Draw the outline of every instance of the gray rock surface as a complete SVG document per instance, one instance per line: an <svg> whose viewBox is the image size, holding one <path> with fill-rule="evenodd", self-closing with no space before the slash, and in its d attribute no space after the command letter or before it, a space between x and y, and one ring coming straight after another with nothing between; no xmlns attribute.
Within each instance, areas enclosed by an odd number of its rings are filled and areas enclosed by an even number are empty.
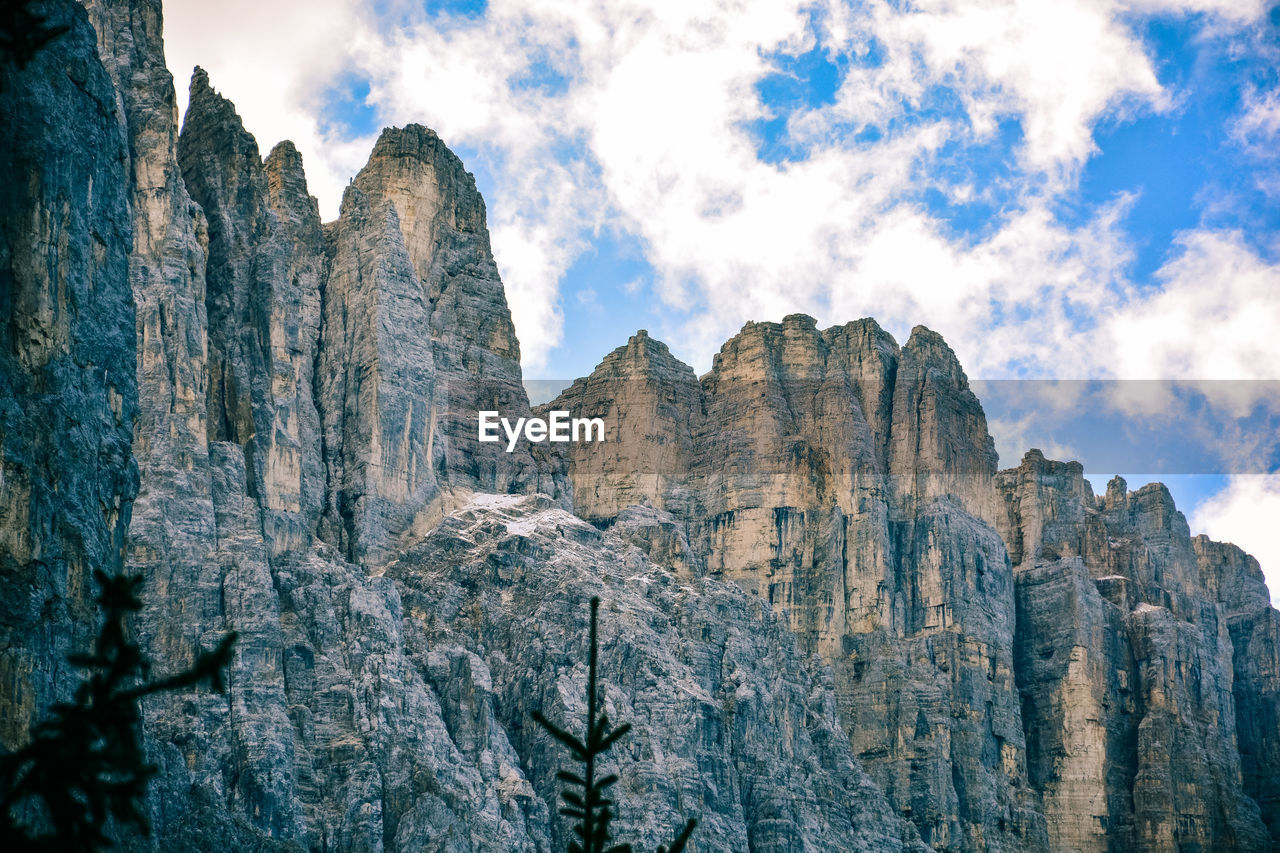
<svg viewBox="0 0 1280 853"><path fill-rule="evenodd" d="M761 600L717 579L680 577L650 562L640 549L565 512L546 497L478 496L386 569L400 589L408 623L418 626L433 645L419 648L438 688L451 695L479 690L525 760L531 790L550 804L556 793L555 771L568 762L563 750L527 717L536 708L573 728L585 711L587 600L601 597L601 665L605 711L611 719L631 721L635 729L612 751L609 771L620 773L617 834L649 850L666 840L690 816L699 817L698 851L865 850L923 849L911 824L894 817L881 793L858 767L838 722L829 671L816 660L804 660L792 635ZM449 727L477 755L484 744L468 718ZM560 850L571 836L567 819L556 819L553 843Z"/></svg>
<svg viewBox="0 0 1280 853"><path fill-rule="evenodd" d="M1223 606L1233 648L1233 690L1237 738L1245 793L1257 802L1274 845L1280 846L1280 670L1280 613L1270 605L1270 596L1257 561L1234 545L1214 542L1203 536L1196 536L1192 542L1206 587Z"/></svg>
<svg viewBox="0 0 1280 853"><path fill-rule="evenodd" d="M1280 624L1255 561L1233 546L1193 537L1162 486L1093 495L1077 466L1030 453L1018 468L998 473L983 413L955 356L938 335L919 326L902 347L870 319L822 330L805 315L745 326L701 379L642 331L548 407L606 419L606 443L505 448L476 441L476 411L528 416L516 341L473 178L434 133L417 125L387 129L345 195L339 220L322 226L297 151L285 141L267 155L198 69L182 134L163 51L159 0L49 0L45 8L73 26L24 68L0 67L1 156L14 167L0 178L0 748L18 746L32 720L75 685L64 656L86 642L94 624L89 569L143 573L147 606L134 625L160 671L178 668L231 627L241 634L225 697L200 691L148 700L143 736L159 771L146 806L156 834L121 841L129 849L553 851L567 839L552 776L566 757L527 716L535 707L569 722L583 710L586 599L604 599L604 669L609 713L636 726L618 751L620 831L651 848L690 814L701 818L695 850L1269 850L1280 828Z"/></svg>
<svg viewBox="0 0 1280 853"><path fill-rule="evenodd" d="M833 670L839 711L854 751L900 813L913 819L925 841L944 849L1043 849L1047 839L1035 792L1028 786L1019 698L1013 675L1014 586L1003 543L987 521L995 514L995 454L982 411L954 355L936 334L920 327L903 348L869 319L819 332L812 318L794 314L780 323L750 323L717 354L712 370L699 381L660 344L641 332L543 409L568 409L576 416L603 416L616 438L602 445L569 445L565 459L577 514L610 526L672 568L729 579L777 607L806 650L820 655ZM641 525L627 502L645 505L649 519Z"/></svg>
<svg viewBox="0 0 1280 853"><path fill-rule="evenodd" d="M231 103L214 93L204 70L195 70L178 150L184 184L206 215L208 233L206 296L209 358L207 395L209 441L231 441L244 446L251 493L262 504L262 525L269 546L275 553L307 547L317 528L325 494L319 415L312 393L320 327L321 283L328 277L323 234L315 200L308 195L300 156L290 142L276 146L264 164L255 141L245 130Z"/></svg>
<svg viewBox="0 0 1280 853"><path fill-rule="evenodd" d="M1095 498L1078 463L1052 462L1033 449L1017 468L999 473L1005 517L1000 526L1016 562L1017 613L1016 668L1029 744L1029 771L1042 798L1053 848L1078 850L1269 849L1271 843L1258 806L1274 811L1276 693L1274 618L1256 569L1238 549L1191 535L1165 487L1153 483L1131 494L1121 477L1113 479L1104 498Z"/></svg>
<svg viewBox="0 0 1280 853"><path fill-rule="evenodd" d="M83 9L70 1L43 4L49 25L71 27L21 68L9 60L0 62L0 358L0 745L9 750L26 741L28 727L52 701L69 698L73 688L65 654L82 648L94 634L93 570L118 571L138 475L129 450L138 404L134 362L134 307L129 281L130 216L128 154L115 91L97 56L95 38Z"/></svg>

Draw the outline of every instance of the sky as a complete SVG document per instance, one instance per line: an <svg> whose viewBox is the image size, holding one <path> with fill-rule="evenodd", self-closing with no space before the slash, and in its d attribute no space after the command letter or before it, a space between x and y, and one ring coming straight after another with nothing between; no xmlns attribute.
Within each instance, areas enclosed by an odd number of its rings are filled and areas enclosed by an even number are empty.
<svg viewBox="0 0 1280 853"><path fill-rule="evenodd" d="M1160 475L1197 531L1236 542L1260 558L1280 601L1280 544L1268 531L1280 514L1275 435L1256 432L1280 407L1271 381L1280 379L1280 6L1256 0L891 0L558 0L478 2L167 0L166 53L184 105L188 71L198 63L237 108L264 151L284 137L297 143L325 219L335 218L342 189L363 164L381 127L418 121L435 129L472 170L487 203L492 242L519 336L527 378L582 376L638 328L646 328L701 373L741 324L805 311L824 326L872 315L902 343L917 323L943 333L971 377L989 380L1109 380L1111 411L1177 426L1190 411L1216 407L1223 417L1196 423L1236 442L1220 463L1126 473L1132 487ZM1077 444L1031 413L988 410L1003 466L1017 464L1020 446L1072 454ZM1211 380L1197 396L1125 395L1133 380ZM1123 465L1083 458L1096 491ZM1240 465L1242 450L1262 443L1264 464Z"/></svg>

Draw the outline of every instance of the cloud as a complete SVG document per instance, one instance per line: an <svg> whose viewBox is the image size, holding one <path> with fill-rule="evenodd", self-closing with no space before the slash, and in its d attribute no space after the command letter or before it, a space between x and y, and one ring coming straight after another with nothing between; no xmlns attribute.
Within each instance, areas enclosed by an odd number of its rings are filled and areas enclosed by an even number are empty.
<svg viewBox="0 0 1280 853"><path fill-rule="evenodd" d="M1280 135L1280 92L1261 90L1255 87L1248 90L1244 97L1243 112L1231 126L1232 136L1251 153L1260 157L1271 157L1274 153L1274 144Z"/></svg>
<svg viewBox="0 0 1280 853"><path fill-rule="evenodd" d="M1280 290L1280 265L1268 262L1247 244L1241 232L1200 230L1182 233L1176 240L1176 255L1155 274L1160 289L1131 301L1107 321L1105 336L1116 374L1133 378L1239 379L1280 379Z"/></svg>
<svg viewBox="0 0 1280 853"><path fill-rule="evenodd" d="M1095 150L1091 128L1101 115L1141 106L1167 108L1168 98L1142 45L1122 20L1120 4L1076 1L1045 3L1016 0L1009 2L958 3L951 0L925 0L904 7L886 2L872 3L872 31L889 55L884 65L846 81L846 97L856 116L867 102L865 87L882 90L873 99L882 103L900 99L919 101L928 86L953 86L963 103L972 133L981 136L993 134L1000 116L1021 116L1024 144L1020 154L1030 168L1050 172L1076 167Z"/></svg>
<svg viewBox="0 0 1280 853"><path fill-rule="evenodd" d="M345 73L369 82L368 102L384 123L427 122L491 179L488 201L493 244L529 370L565 339L559 282L596 234L609 227L634 239L654 273L646 279L669 321L656 332L679 342L677 353L703 369L718 345L744 322L806 310L826 324L872 314L900 338L918 321L942 331L972 374L987 376L1146 375L1147 370L1250 369L1280 355L1258 330L1275 306L1259 293L1276 270L1227 232L1185 232L1158 283L1169 298L1143 290L1127 278L1135 255L1126 227L1136 197L1124 193L1068 217L1061 214L1084 164L1095 154L1098 124L1178 110L1180 94L1163 86L1141 25L1147 17L1195 15L1203 37L1250 28L1265 12L1257 0L1069 0L1050 4L1021 0L887 2L692 0L492 0L476 17L434 16L397 5L398 26L388 26L355 0L344 0L319 14L295 0L261 9L233 0L220 6L168 4L170 57L178 67L199 60L261 138L292 136L305 154L312 186L328 213L370 146L366 139L337 139L321 115L324 90ZM784 109L762 97L759 83L785 71L789 59L813 53L839 66L842 76L830 100ZM1198 274L1210 274L1243 302L1219 317L1227 327L1209 332L1191 322L1214 300L1192 286ZM1251 93L1234 131L1245 142L1271 132L1272 93ZM762 157L761 124L780 117L787 159ZM1151 348L1123 324L1155 334L1157 317L1188 333ZM1228 261L1245 277L1228 281L1216 264Z"/></svg>
<svg viewBox="0 0 1280 853"><path fill-rule="evenodd" d="M376 136L349 137L326 127L324 92L350 64L351 35L364 27L364 5L356 0L334 0L319 13L314 3L297 0L222 0L216 3L170 0L164 3L166 61L174 76L180 110L185 110L190 73L197 64L209 72L211 84L233 102L264 156L279 141L291 139L303 155L310 192L321 200L325 218L335 217L344 187L367 159Z"/></svg>
<svg viewBox="0 0 1280 853"><path fill-rule="evenodd" d="M1226 489L1201 504L1190 519L1191 529L1205 533L1215 540L1232 542L1257 558L1265 576L1273 604L1280 607L1280 544L1273 532L1275 520L1280 517L1280 474L1231 477Z"/></svg>

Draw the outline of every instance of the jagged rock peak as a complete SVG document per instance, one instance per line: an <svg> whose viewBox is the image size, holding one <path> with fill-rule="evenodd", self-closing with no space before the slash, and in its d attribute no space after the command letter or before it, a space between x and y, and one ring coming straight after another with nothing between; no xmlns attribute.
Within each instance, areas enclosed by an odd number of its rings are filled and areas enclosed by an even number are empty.
<svg viewBox="0 0 1280 853"><path fill-rule="evenodd" d="M969 387L968 379L958 358L952 349L946 342L942 335L922 325L916 325L913 329L903 351L904 360L909 355L930 370L939 370L962 391L967 391Z"/></svg>
<svg viewBox="0 0 1280 853"><path fill-rule="evenodd" d="M208 73L201 66L196 66L190 79L188 107L183 122L183 134L197 129L203 133L221 132L229 137L226 141L235 141L238 153L247 153L251 151L253 156L258 157L258 148L256 140L244 127L243 122L232 102L213 89Z"/></svg>
<svg viewBox="0 0 1280 853"><path fill-rule="evenodd" d="M267 175L270 204L281 220L300 233L304 233L311 239L322 243L322 228L317 199L309 193L301 154L290 140L284 140L275 146L264 161L264 167Z"/></svg>
<svg viewBox="0 0 1280 853"><path fill-rule="evenodd" d="M692 368L672 355L668 346L660 340L650 337L647 331L642 329L628 339L627 344L617 348L608 354L597 367L593 375L602 371L612 374L629 376L638 372L669 371L696 381L696 377Z"/></svg>
<svg viewBox="0 0 1280 853"><path fill-rule="evenodd" d="M354 180L354 185L377 201L390 201L395 205L407 247L421 277L427 281L442 227L481 237L488 252L485 204L476 187L474 177L434 131L419 124L409 124L403 127L389 127L383 130L366 165Z"/></svg>

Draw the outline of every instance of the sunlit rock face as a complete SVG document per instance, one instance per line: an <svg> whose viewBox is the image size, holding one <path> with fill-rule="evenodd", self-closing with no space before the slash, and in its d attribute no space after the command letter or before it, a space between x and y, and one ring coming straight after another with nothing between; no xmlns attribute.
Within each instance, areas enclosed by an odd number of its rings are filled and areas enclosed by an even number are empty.
<svg viewBox="0 0 1280 853"><path fill-rule="evenodd" d="M1035 793L1028 785L1019 698L1013 672L1014 586L1003 543L990 523L996 514L995 455L981 408L950 348L934 333L920 326L903 347L869 319L820 331L810 317L795 314L778 323L750 323L718 352L711 371L698 381L658 343L641 332L546 407L602 416L618 436L612 443L567 448L575 512L602 525L637 526L619 507L628 501L653 507L680 521L693 555L668 564L723 578L772 603L806 648L831 665L840 714L856 754L899 812L912 820L930 845L975 849L1045 849L1047 835Z"/></svg>
<svg viewBox="0 0 1280 853"><path fill-rule="evenodd" d="M158 771L145 806L155 835L120 840L129 849L537 851L563 850L570 828L557 812L554 775L567 758L528 719L534 708L568 720L582 711L586 600L602 597L605 706L636 728L617 750L619 830L646 849L696 815L698 851L1267 849L1280 829L1280 624L1255 561L1232 546L1193 537L1162 487L1093 495L1078 466L1029 453L1018 468L1000 472L981 406L947 343L921 326L902 345L869 319L821 330L805 315L744 326L701 378L643 331L545 407L605 421L604 443L480 443L478 411L528 418L515 335L474 181L435 133L416 125L385 130L331 223L321 224L298 150L284 141L266 153L200 69L180 131L156 0L51 1L51 20L71 27L23 68L0 67L6 172L0 176L0 573L0 747L18 747L32 721L75 686L64 660L93 634L92 568L143 574L146 606L134 626L159 672L176 669L230 628L241 634L225 697L202 692L148 699L143 736Z"/></svg>
<svg viewBox="0 0 1280 853"><path fill-rule="evenodd" d="M1028 738L1030 775L1041 796L1054 849L1269 849L1275 820L1277 757L1274 742L1276 698L1276 621L1255 563L1234 547L1191 536L1165 487L1152 484L1132 493L1118 476L1102 498L1094 496L1078 463L1052 462L1033 449L1016 469L1001 472L998 481L1005 511L999 525L1016 563L1017 619L1015 662Z"/></svg>
<svg viewBox="0 0 1280 853"><path fill-rule="evenodd" d="M749 324L723 348L700 381L642 332L548 405L629 425L610 445L569 447L560 458L573 483L575 512L603 527L616 526L674 571L721 576L772 602L807 647L832 666L841 714L855 751L897 808L937 847L1086 849L1265 848L1276 807L1274 738L1276 617L1258 573L1239 550L1191 534L1163 486L1129 493L1121 479L1096 499L1079 464L1054 462L1031 450L1019 468L998 473L982 410L954 356L938 335L919 327L901 348L869 319L819 332L811 319L796 315L778 324Z"/></svg>

